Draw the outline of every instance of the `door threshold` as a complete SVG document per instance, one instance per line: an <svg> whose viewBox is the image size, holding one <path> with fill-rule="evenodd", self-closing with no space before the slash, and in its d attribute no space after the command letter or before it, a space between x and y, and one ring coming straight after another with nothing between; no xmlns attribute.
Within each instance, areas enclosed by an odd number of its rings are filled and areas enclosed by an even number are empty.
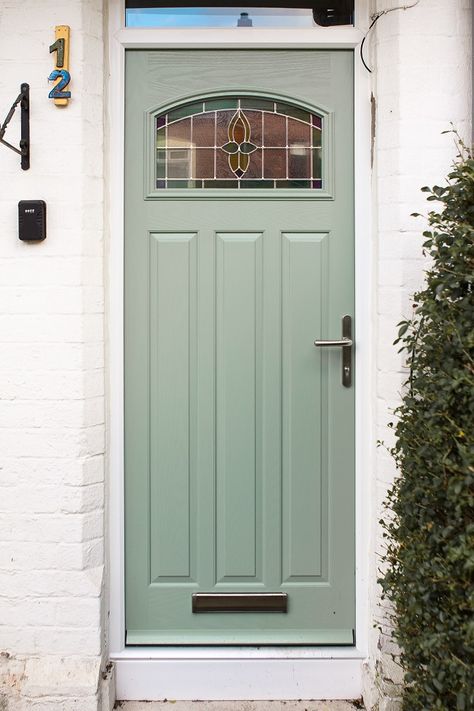
<svg viewBox="0 0 474 711"><path fill-rule="evenodd" d="M179 658L177 650L158 651L149 649L140 651L142 656L137 655L137 650L126 650L119 655L112 656L116 670L116 699L135 701L194 700L198 701L267 700L339 700L356 699L361 696L363 658L354 656L355 650L346 649L316 650L299 649L294 651L275 649L270 655L268 649L240 650L240 656L233 650L199 650L181 649Z"/></svg>
<svg viewBox="0 0 474 711"><path fill-rule="evenodd" d="M110 655L111 661L146 659L246 659L298 659L302 658L329 659L365 659L366 655L362 650L352 645L326 645L322 646L308 645L235 645L231 646L221 645L127 645L123 650Z"/></svg>
<svg viewBox="0 0 474 711"><path fill-rule="evenodd" d="M135 630L127 632L126 641L126 646L150 646L155 647L164 646L168 647L179 646L191 647L196 646L211 647L215 646L230 647L302 647L322 646L326 647L343 646L355 646L355 635L353 629L318 630L313 632L295 631L291 630L292 641L280 641L282 637L281 631L268 631L260 630L258 636L259 642L248 640L248 631L242 632L229 629L219 636L215 632L194 634L194 641L188 641L193 638L189 632L178 634L171 634L153 630Z"/></svg>

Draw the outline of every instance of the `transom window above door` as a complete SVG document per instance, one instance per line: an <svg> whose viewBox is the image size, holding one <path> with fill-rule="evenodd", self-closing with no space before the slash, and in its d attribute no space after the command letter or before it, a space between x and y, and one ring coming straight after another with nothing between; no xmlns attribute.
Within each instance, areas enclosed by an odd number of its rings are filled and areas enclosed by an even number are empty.
<svg viewBox="0 0 474 711"><path fill-rule="evenodd" d="M310 28L315 26L311 9L284 8L226 7L164 7L132 7L126 8L126 27L156 27L160 28L187 27L211 28L250 27L262 28L267 27L289 27Z"/></svg>
<svg viewBox="0 0 474 711"><path fill-rule="evenodd" d="M157 28L186 27L254 27L258 28L269 27L276 28L280 27L307 28L317 25L328 26L353 24L354 0L253 0L253 7L242 6L239 0L228 0L224 3L219 0L208 0L207 4L196 0L125 0L126 20L126 27L153 27Z"/></svg>
<svg viewBox="0 0 474 711"><path fill-rule="evenodd" d="M158 116L156 120L156 189L185 188L226 188L230 189L275 188L301 188L321 190L323 186L321 157L323 125L322 117L299 106L264 97L250 96L225 96L186 103Z"/></svg>

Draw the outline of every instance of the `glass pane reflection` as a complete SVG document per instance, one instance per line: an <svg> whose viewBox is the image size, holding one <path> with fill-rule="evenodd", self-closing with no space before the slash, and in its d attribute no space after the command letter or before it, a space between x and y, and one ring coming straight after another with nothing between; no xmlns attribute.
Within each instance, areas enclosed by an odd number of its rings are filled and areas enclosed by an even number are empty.
<svg viewBox="0 0 474 711"><path fill-rule="evenodd" d="M240 26L245 27L250 25L257 28L270 27L315 27L311 9L279 8L257 8L244 6L240 8L217 7L191 8L126 8L126 27L153 27L157 28L192 27L210 28L219 27L237 27L240 20Z"/></svg>
<svg viewBox="0 0 474 711"><path fill-rule="evenodd" d="M298 106L256 96L223 96L182 105L156 117L156 188L163 189L180 187L187 188L235 188L239 189L260 188L297 188L322 189L322 144L323 122L322 117Z"/></svg>

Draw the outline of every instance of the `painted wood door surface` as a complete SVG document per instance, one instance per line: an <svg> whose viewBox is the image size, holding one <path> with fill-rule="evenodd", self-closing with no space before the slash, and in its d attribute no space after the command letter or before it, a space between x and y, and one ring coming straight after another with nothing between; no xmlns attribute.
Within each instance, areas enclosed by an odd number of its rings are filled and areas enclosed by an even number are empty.
<svg viewBox="0 0 474 711"><path fill-rule="evenodd" d="M354 495L354 387L344 387L341 380L342 348L316 349L314 339L341 339L341 318L354 313L353 153L353 55L350 51L130 50L126 55L125 260L125 539L126 618L127 644L352 644L355 624ZM163 185L156 151L158 116L203 112L203 101L251 99L300 119L309 112L322 118L322 182L277 184L262 181L259 187L228 187L218 182ZM194 612L194 593L285 593L287 612L251 611ZM259 139L241 126L226 151L250 151L250 162L241 159L247 174L259 151L242 145ZM230 167L236 180L243 180L234 158ZM304 150L288 146L288 155L303 155ZM267 177L276 168L267 160Z"/></svg>

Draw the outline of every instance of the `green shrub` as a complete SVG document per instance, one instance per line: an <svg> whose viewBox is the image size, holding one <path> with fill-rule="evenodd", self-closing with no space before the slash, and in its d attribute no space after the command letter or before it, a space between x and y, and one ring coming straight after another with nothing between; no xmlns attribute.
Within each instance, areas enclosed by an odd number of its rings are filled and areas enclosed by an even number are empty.
<svg viewBox="0 0 474 711"><path fill-rule="evenodd" d="M441 202L441 211L428 213L429 231L425 232L424 250L432 257L424 289L414 295L414 317L399 324L398 342L406 353L410 372L401 406L396 411L396 443L392 450L399 470L399 477L389 492L387 502L389 513L382 523L387 546L384 558L387 571L380 580L384 596L393 603L394 636L401 649L400 661L405 674L404 709L408 711L439 709L448 710L474 710L474 303L474 160L471 152L460 142L460 154L449 175L447 187L422 188L429 193L428 200Z"/></svg>

